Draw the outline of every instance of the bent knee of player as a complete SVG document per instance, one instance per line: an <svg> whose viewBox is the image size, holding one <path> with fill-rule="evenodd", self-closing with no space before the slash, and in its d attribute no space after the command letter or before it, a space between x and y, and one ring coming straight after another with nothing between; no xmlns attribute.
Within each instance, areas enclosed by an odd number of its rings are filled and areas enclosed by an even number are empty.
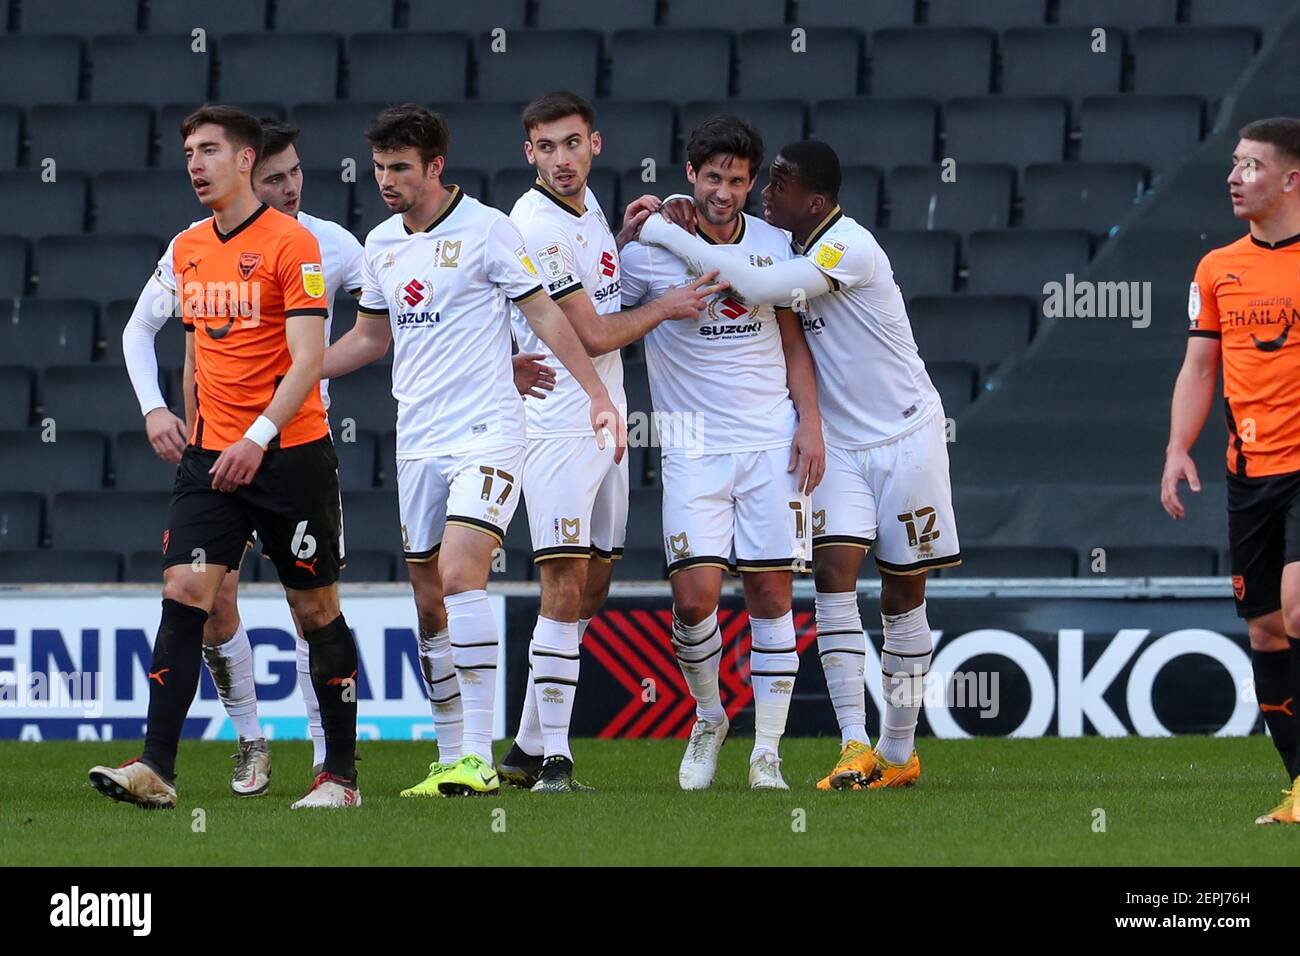
<svg viewBox="0 0 1300 956"><path fill-rule="evenodd" d="M902 614L921 605L925 598L925 587L926 573L922 572L914 575L905 575L882 573L882 584L880 606L882 613L892 615Z"/></svg>
<svg viewBox="0 0 1300 956"><path fill-rule="evenodd" d="M867 553L860 548L852 547L831 546L816 549L813 554L813 571L816 590L823 593L837 593L855 591L857 586L857 574Z"/></svg>
<svg viewBox="0 0 1300 956"><path fill-rule="evenodd" d="M1289 647L1287 638L1289 634L1293 635L1300 634L1300 630L1293 629L1300 626L1300 614L1293 610L1290 616L1284 616L1282 610L1248 620L1248 633L1252 650L1265 652L1285 650Z"/></svg>
<svg viewBox="0 0 1300 956"><path fill-rule="evenodd" d="M224 569L210 567L202 571L195 571L189 564L181 564L164 569L163 599L172 600L187 606L199 608L211 614L220 582L215 576L217 572L224 573Z"/></svg>
<svg viewBox="0 0 1300 956"><path fill-rule="evenodd" d="M237 603L237 573L228 573L223 580L204 628L204 644L210 646L225 643L237 630L240 624Z"/></svg>
<svg viewBox="0 0 1300 956"><path fill-rule="evenodd" d="M743 586L747 606L751 615L764 619L780 617L792 609L792 572L772 572L749 573L743 574Z"/></svg>
<svg viewBox="0 0 1300 956"><path fill-rule="evenodd" d="M336 585L308 590L286 589L287 600L305 635L322 628L333 622L341 614Z"/></svg>

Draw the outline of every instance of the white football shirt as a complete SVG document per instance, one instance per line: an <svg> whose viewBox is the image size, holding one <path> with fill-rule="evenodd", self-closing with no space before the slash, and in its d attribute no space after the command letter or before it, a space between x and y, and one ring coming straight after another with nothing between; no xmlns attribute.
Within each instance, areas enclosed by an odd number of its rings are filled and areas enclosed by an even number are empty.
<svg viewBox="0 0 1300 956"><path fill-rule="evenodd" d="M826 442L844 448L865 448L891 441L923 423L941 403L918 352L903 300L888 259L873 235L836 206L799 251L831 280L832 291L808 300L802 323L817 369L819 402Z"/></svg>
<svg viewBox="0 0 1300 956"><path fill-rule="evenodd" d="M621 310L620 260L616 242L594 194L587 188L584 197L585 210L582 214L539 182L520 197L509 215L521 233L547 293L558 302L572 294L587 294L599 315ZM520 351L544 354L546 363L556 370L556 385L543 401L525 401L529 437L591 436L590 397L536 334L518 309L511 309L514 332ZM624 406L623 367L619 350L591 358L616 407Z"/></svg>
<svg viewBox="0 0 1300 956"><path fill-rule="evenodd" d="M399 213L372 229L365 242L360 312L388 316L394 337L393 393L398 405L396 459L403 460L458 453L487 438L523 444L527 435L523 402L515 387L511 359L510 306L545 293L518 230L505 214L481 203L450 185L452 197L443 213L421 233L410 233Z"/></svg>
<svg viewBox="0 0 1300 956"><path fill-rule="evenodd" d="M797 414L788 390L784 352L773 305L748 306L728 297L726 290L713 296L700 320L668 320L647 334L645 346L651 392L662 447L708 454L760 450L789 446L797 425ZM698 279L681 260L661 247L632 242L623 247L623 300L629 306L661 296L670 289ZM726 247L758 267L791 258L788 234L743 212L737 234Z"/></svg>
<svg viewBox="0 0 1300 956"><path fill-rule="evenodd" d="M361 288L362 245L348 230L335 222L300 212L296 218L317 240L320 247L326 288L327 316L325 320L324 331L326 346L330 343L335 295L340 289L355 295ZM154 276L174 297L175 289L173 258L174 236L158 263ZM329 408L328 380L322 379L320 384L321 394L325 408ZM188 229L206 220L193 222Z"/></svg>

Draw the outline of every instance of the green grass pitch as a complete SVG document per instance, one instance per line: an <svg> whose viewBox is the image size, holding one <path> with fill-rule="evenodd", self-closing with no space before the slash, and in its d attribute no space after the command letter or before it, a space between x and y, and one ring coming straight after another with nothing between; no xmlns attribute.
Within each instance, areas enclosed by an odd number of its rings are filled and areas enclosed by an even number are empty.
<svg viewBox="0 0 1300 956"><path fill-rule="evenodd" d="M540 796L504 788L499 795L470 799L400 799L397 791L422 779L434 746L407 742L361 743L360 778L364 805L356 811L289 811L308 783L310 748L306 742L273 742L274 784L267 795L240 801L227 788L232 743L184 741L181 748L178 810L151 813L107 800L90 789L85 772L95 763L116 763L138 752L138 743L0 743L0 854L8 865L350 865L564 864L669 865L1293 865L1300 845L1300 827L1256 827L1253 818L1277 803L1284 781L1279 762L1268 740L1189 737L1162 739L920 740L923 776L918 787L897 792L819 793L812 786L836 757L837 740L786 739L782 754L790 793L750 793L744 785L750 741L736 738L724 748L717 781L710 792L681 793L675 781L682 741L575 741L578 778L599 788L594 794Z"/></svg>

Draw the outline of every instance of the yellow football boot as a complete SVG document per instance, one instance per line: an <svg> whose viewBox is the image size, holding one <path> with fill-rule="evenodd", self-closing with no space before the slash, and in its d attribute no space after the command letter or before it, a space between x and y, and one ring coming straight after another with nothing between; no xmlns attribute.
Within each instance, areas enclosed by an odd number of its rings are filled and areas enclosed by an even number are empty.
<svg viewBox="0 0 1300 956"><path fill-rule="evenodd" d="M1300 777L1297 777L1291 789L1283 791L1284 799L1277 807L1254 820L1257 825L1283 824L1293 824L1300 823L1300 815L1296 814L1299 809L1300 799L1296 799L1300 792Z"/></svg>
<svg viewBox="0 0 1300 956"><path fill-rule="evenodd" d="M894 764L887 761L877 752L873 754L878 772L875 778L866 785L868 789L902 788L914 785L920 779L921 767L918 755L914 749L907 761L901 764Z"/></svg>
<svg viewBox="0 0 1300 956"><path fill-rule="evenodd" d="M824 791L853 789L854 783L871 780L876 767L876 757L869 745L856 740L850 740L843 748L836 764L831 772L816 784L817 789Z"/></svg>

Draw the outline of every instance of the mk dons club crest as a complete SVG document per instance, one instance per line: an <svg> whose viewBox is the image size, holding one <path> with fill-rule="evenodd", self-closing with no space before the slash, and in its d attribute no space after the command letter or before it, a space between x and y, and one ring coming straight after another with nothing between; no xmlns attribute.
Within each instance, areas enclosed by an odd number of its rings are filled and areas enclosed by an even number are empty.
<svg viewBox="0 0 1300 956"><path fill-rule="evenodd" d="M670 535L668 539L669 547L675 559L683 559L691 556L687 532L681 532L683 533Z"/></svg>
<svg viewBox="0 0 1300 956"><path fill-rule="evenodd" d="M439 267L450 268L457 268L462 245L462 241L440 240L437 249Z"/></svg>
<svg viewBox="0 0 1300 956"><path fill-rule="evenodd" d="M580 532L580 518L560 518L560 535L562 544L578 544Z"/></svg>

